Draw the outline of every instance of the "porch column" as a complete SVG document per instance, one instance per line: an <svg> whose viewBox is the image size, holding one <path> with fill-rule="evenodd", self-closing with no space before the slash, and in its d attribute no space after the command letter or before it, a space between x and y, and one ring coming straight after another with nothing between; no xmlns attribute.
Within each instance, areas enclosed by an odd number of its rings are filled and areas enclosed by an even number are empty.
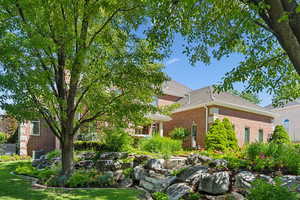
<svg viewBox="0 0 300 200"><path fill-rule="evenodd" d="M163 137L163 122L159 122L159 132L161 137Z"/></svg>
<svg viewBox="0 0 300 200"><path fill-rule="evenodd" d="M153 136L152 135L153 124L150 124L148 131L149 136Z"/></svg>

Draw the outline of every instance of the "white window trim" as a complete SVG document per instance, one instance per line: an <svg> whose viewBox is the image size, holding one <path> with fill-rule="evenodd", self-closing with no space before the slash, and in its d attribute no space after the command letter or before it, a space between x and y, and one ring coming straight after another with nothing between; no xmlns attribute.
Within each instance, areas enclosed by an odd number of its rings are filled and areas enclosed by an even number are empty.
<svg viewBox="0 0 300 200"><path fill-rule="evenodd" d="M38 120L34 120L36 121L31 121L31 122L30 126L31 125L30 131L30 135L33 136L40 136L40 132L41 130L40 125L40 121ZM38 122L39 133L38 134L34 134L33 131L33 122Z"/></svg>

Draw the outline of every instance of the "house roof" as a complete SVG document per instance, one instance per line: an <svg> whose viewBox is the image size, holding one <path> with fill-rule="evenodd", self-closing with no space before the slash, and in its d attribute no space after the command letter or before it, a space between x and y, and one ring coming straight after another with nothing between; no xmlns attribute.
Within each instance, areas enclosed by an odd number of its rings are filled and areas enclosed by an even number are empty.
<svg viewBox="0 0 300 200"><path fill-rule="evenodd" d="M240 97L227 92L214 93L214 90L212 86L208 86L200 89L194 90L188 93L185 97L178 101L181 105L181 107L174 112L179 112L209 105L216 105L228 107L240 110L259 114L274 117L276 114L258 105L252 103Z"/></svg>
<svg viewBox="0 0 300 200"><path fill-rule="evenodd" d="M284 105L279 107L275 107L271 104L270 104L266 106L265 105L265 109L269 110L282 109L287 108L293 106L299 106L300 104L300 98L296 99L295 101L289 102L288 103Z"/></svg>
<svg viewBox="0 0 300 200"><path fill-rule="evenodd" d="M184 85L176 81L172 80L165 82L162 87L163 93L169 95L180 97L184 97L187 93L192 91L193 90Z"/></svg>

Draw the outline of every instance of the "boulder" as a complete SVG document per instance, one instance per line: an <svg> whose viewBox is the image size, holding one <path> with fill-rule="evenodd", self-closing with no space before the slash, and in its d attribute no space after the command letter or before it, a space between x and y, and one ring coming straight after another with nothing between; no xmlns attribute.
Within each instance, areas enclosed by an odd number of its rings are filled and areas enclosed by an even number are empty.
<svg viewBox="0 0 300 200"><path fill-rule="evenodd" d="M280 178L282 182L282 186L285 187L287 187L289 190L294 191L300 193L300 176L285 175Z"/></svg>
<svg viewBox="0 0 300 200"><path fill-rule="evenodd" d="M137 180L141 180L146 174L146 172L144 168L140 166L136 166L134 169L133 176L134 174L134 179Z"/></svg>
<svg viewBox="0 0 300 200"><path fill-rule="evenodd" d="M135 157L133 161L133 163L134 167L142 164L148 160L149 158L150 160L150 156L146 155L135 155Z"/></svg>
<svg viewBox="0 0 300 200"><path fill-rule="evenodd" d="M91 160L84 160L80 161L76 163L75 163L74 167L77 169L90 169L94 167L94 162Z"/></svg>
<svg viewBox="0 0 300 200"><path fill-rule="evenodd" d="M163 168L164 166L164 164L165 160L163 159L149 159L146 164L145 167L145 168L150 169L158 170Z"/></svg>
<svg viewBox="0 0 300 200"><path fill-rule="evenodd" d="M124 152L104 152L106 153L102 153L99 158L99 159L104 160L116 160L126 158L128 157L128 153Z"/></svg>
<svg viewBox="0 0 300 200"><path fill-rule="evenodd" d="M185 195L191 192L192 190L192 188L185 183L177 183L172 185L167 188L166 192L168 195L170 200L177 200L184 196Z"/></svg>
<svg viewBox="0 0 300 200"><path fill-rule="evenodd" d="M79 154L78 157L79 160L91 160L95 158L96 156L96 152L86 152Z"/></svg>
<svg viewBox="0 0 300 200"><path fill-rule="evenodd" d="M217 172L212 174L208 173L201 173L199 180L199 185L198 190L201 192L207 192L207 193L216 195L217 194L222 194L226 193L229 189L230 184L230 180L229 173L225 171L221 172Z"/></svg>
<svg viewBox="0 0 300 200"><path fill-rule="evenodd" d="M200 176L198 175L204 172L207 172L208 170L208 168L204 166L200 165L195 165L197 166L193 166L189 167L183 171L177 176L177 180L182 182L186 182L188 183L195 182L193 181Z"/></svg>
<svg viewBox="0 0 300 200"><path fill-rule="evenodd" d="M211 161L213 159L207 156L196 154L190 154L187 158L187 164L193 165L200 164L205 164Z"/></svg>
<svg viewBox="0 0 300 200"><path fill-rule="evenodd" d="M260 174L256 177L262 179L268 182L269 183L273 184L274 182L273 178L270 176L262 174Z"/></svg>
<svg viewBox="0 0 300 200"><path fill-rule="evenodd" d="M144 200L153 200L152 196L151 195L148 191L141 187L135 186L135 188L141 191L142 191L139 196L139 199Z"/></svg>
<svg viewBox="0 0 300 200"><path fill-rule="evenodd" d="M172 176L166 177L154 177L144 176L144 178L140 180L140 186L144 188L149 191L154 192L159 192L163 191L176 180L176 177Z"/></svg>
<svg viewBox="0 0 300 200"><path fill-rule="evenodd" d="M231 192L233 193L225 194L226 195L212 196L206 195L206 199L211 200L230 200L228 199L233 200L245 200L245 197L242 195L236 192Z"/></svg>
<svg viewBox="0 0 300 200"><path fill-rule="evenodd" d="M163 167L167 169L172 169L181 168L186 165L186 162L187 158L183 157L176 157L166 160L165 161Z"/></svg>
<svg viewBox="0 0 300 200"><path fill-rule="evenodd" d="M115 171L119 169L121 169L122 166L121 165L118 161L110 160L98 160L95 165L98 170L101 171Z"/></svg>
<svg viewBox="0 0 300 200"><path fill-rule="evenodd" d="M214 159L216 160L212 160L209 164L210 167L227 168L228 162L227 160L223 159Z"/></svg>
<svg viewBox="0 0 300 200"><path fill-rule="evenodd" d="M244 189L248 189L251 188L251 184L256 178L254 174L248 171L243 171L241 172L236 175L235 176L235 187Z"/></svg>
<svg viewBox="0 0 300 200"><path fill-rule="evenodd" d="M131 187L133 184L133 180L129 178L126 178L119 183L119 187L126 188Z"/></svg>
<svg viewBox="0 0 300 200"><path fill-rule="evenodd" d="M125 179L125 175L123 174L123 170L118 170L114 172L114 179L116 182L121 181Z"/></svg>

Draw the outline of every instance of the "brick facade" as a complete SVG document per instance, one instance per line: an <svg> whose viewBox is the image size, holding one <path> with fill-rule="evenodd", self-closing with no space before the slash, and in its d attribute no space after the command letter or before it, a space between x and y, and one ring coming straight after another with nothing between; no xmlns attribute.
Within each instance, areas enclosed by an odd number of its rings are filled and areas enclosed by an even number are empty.
<svg viewBox="0 0 300 200"><path fill-rule="evenodd" d="M53 134L49 127L47 125L45 121L41 120L40 123L40 135L33 135L31 134L32 130L32 125L30 121L27 121L20 126L20 155L28 155L32 156L32 151L36 151L43 150L44 152L48 152L58 148L58 142L56 138Z"/></svg>
<svg viewBox="0 0 300 200"><path fill-rule="evenodd" d="M208 116L208 124L212 123L216 118L222 119L227 117L231 122L234 125L238 140L240 146L244 145L244 136L245 128L250 128L250 142L255 142L258 138L259 130L262 129L264 134L263 135L263 141L267 141L267 139L273 130L272 117L265 116L247 112L232 109L218 106L212 106L208 108L207 112ZM205 143L206 125L206 109L202 107L190 110L179 112L172 114L172 120L164 123L164 133L166 136L176 127L182 127L187 128L190 132L193 123L197 124L197 134L196 139L197 145L200 145L200 147L204 147ZM185 146L190 146L191 144L190 138L186 143L185 141ZM217 108L218 113L212 113L212 108Z"/></svg>
<svg viewBox="0 0 300 200"><path fill-rule="evenodd" d="M204 138L206 130L205 129L205 124L206 116L205 118L206 113L205 108L199 108L195 109L181 112L175 113L171 115L172 120L164 123L164 135L167 136L174 128L178 127L182 127L188 129L190 132L193 124L197 124L197 127L196 144L201 146L202 148L204 145ZM188 138L185 142L184 146L191 146L191 138Z"/></svg>

